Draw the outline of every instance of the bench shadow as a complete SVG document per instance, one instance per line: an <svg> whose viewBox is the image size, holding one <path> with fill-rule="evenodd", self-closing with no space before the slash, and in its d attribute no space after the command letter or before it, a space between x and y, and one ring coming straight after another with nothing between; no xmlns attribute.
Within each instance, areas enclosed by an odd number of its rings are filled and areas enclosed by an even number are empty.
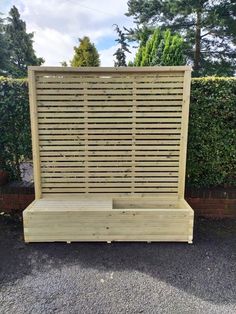
<svg viewBox="0 0 236 314"><path fill-rule="evenodd" d="M236 260L235 256L236 230L236 221L230 220L215 221L203 219L198 219L195 224L194 244L190 245L183 243L114 243L110 244L102 243L73 243L69 245L62 243L54 243L24 244L23 241L21 224L0 222L0 287L13 282L29 274L33 271L47 271L47 261L54 268L67 267L74 265L85 268L111 272L131 270L147 274L153 278L167 283L175 287L204 300L219 304L230 304L235 297L235 270Z"/></svg>

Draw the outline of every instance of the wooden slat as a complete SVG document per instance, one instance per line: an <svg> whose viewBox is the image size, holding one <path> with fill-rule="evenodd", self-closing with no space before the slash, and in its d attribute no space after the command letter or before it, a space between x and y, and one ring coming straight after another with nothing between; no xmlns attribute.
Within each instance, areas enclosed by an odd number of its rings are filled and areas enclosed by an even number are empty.
<svg viewBox="0 0 236 314"><path fill-rule="evenodd" d="M121 150L130 151L131 149L129 144L125 145L110 145L112 144L106 145L93 145L89 146L79 145L76 143L74 146L69 144L62 147L60 145L61 141L60 140L59 145L56 145L57 143L49 141L41 141L40 144L40 150L43 151L85 151L85 149L87 149L91 151L102 151L100 150L109 151L119 151ZM168 153L170 152L168 151L179 151L179 145L171 146L164 146L152 145L152 149L155 150L164 151ZM135 151L145 151L150 148L150 144L149 146L147 142L146 145L137 146Z"/></svg>
<svg viewBox="0 0 236 314"><path fill-rule="evenodd" d="M155 151L157 150L151 151L136 151L135 149L135 153L134 158L151 157L154 159L156 156L157 160L159 156L162 158L168 159L176 157L179 159L179 151ZM132 150L128 151L124 150L108 151L98 151L100 150L95 151L87 150L87 155L96 158L103 157L116 158L116 156L127 156L131 155ZM84 157L85 155L85 150L74 150L76 151L70 150L72 151L61 150L60 154L58 154L58 151L54 150L41 150L40 152L40 156L55 156L53 157L60 156L79 156Z"/></svg>
<svg viewBox="0 0 236 314"><path fill-rule="evenodd" d="M190 83L185 79L190 67L164 67L114 69L106 68L88 68L74 69L33 67L37 106L37 122L39 170L42 176L40 182L43 193L64 193L107 193L134 193L139 194L168 193L177 195L180 188L179 173L183 179L182 168L185 142L184 137L184 131L187 127L185 102L188 106L188 99L185 94Z"/></svg>
<svg viewBox="0 0 236 314"><path fill-rule="evenodd" d="M29 83L29 90L30 112L31 128L32 138L32 151L34 167L33 166L34 176L35 198L40 199L42 193L41 192L41 172L40 165L39 144L38 123L37 99L36 92L35 76L35 72L30 70L28 71Z"/></svg>
<svg viewBox="0 0 236 314"><path fill-rule="evenodd" d="M82 93L81 95L73 94L71 95L37 95L37 99L41 101L43 100L46 101L58 100L61 101L73 101L77 100L81 101L84 99ZM153 95L147 94L149 95L138 95L137 94L136 99L141 101L148 100L182 100L182 94L160 95ZM87 100L92 100L111 101L118 100L116 101L127 100L132 100L132 94L128 95L89 95L87 96Z"/></svg>
<svg viewBox="0 0 236 314"><path fill-rule="evenodd" d="M172 179L174 180L178 180L178 173L176 172L144 172L146 173L136 171L134 174L135 179L140 180L142 180L146 178L154 179L156 178L160 178L160 180L165 180L167 181ZM44 178L56 178L60 179L61 178L65 179L69 177L70 178L84 178L84 172L77 172L75 171L71 172L67 172L60 171L56 172L45 172L47 173L42 172L41 177ZM98 178L118 178L127 179L132 178L131 173L125 177L124 177L122 172L114 174L109 172L105 173L106 172L100 173L96 173L88 171L88 178L94 179L95 180Z"/></svg>
<svg viewBox="0 0 236 314"><path fill-rule="evenodd" d="M130 107L131 106L132 108L132 100L124 101L120 102L119 100L117 101L100 101L93 100L89 101L86 101L87 104L90 110L98 108L102 106L109 106L109 107L113 106L117 107L118 106L126 107L126 106ZM142 101L137 100L137 106L163 106L161 107L170 106L181 106L182 108L182 100L157 100L157 99L150 101L149 101L145 99L144 100L140 100ZM60 106L64 107L65 106L71 108L77 107L81 107L83 106L85 102L84 100L76 101L57 101L53 100L55 101L38 101L38 106L39 108L49 106L55 106L60 107Z"/></svg>
<svg viewBox="0 0 236 314"><path fill-rule="evenodd" d="M110 82L105 81L102 83L95 82L90 84L84 82L83 78L82 77L81 82L75 83L59 83L37 82L37 86L38 90L41 89L49 89L47 88L56 89L75 89L82 88L86 85L88 89L102 89L111 88L122 89L133 88L133 83L124 83L122 80L120 83ZM159 84L153 84L152 82L148 83L140 83L140 88L156 88L154 87L163 88L171 88L175 89L184 87L183 86L183 82L170 82L166 81L168 82L155 82ZM138 82L137 85L138 87Z"/></svg>
<svg viewBox="0 0 236 314"><path fill-rule="evenodd" d="M125 161L132 160L145 162L150 161L173 161L178 162L178 156L146 156L148 155L142 156L137 156L128 155L124 156L115 156L116 161ZM84 161L86 157L88 162L89 161L102 161L104 160L105 162L110 161L114 161L114 156L88 156L88 153L86 154L87 156L63 156L63 152L61 156L53 156L53 160L58 161ZM41 154L41 162L44 161L50 161L52 160L52 156L42 156Z"/></svg>
<svg viewBox="0 0 236 314"><path fill-rule="evenodd" d="M168 124L170 123L151 124L140 122L136 124L136 130L160 130L160 132L167 132L178 131L178 133L181 129L181 125L178 123L174 123ZM103 132L108 134L110 130L121 130L123 127L123 130L131 130L132 128L131 124L129 123L115 123L111 121L110 121L105 124L103 123L88 123L88 133L92 130L99 130L98 132L101 130L107 130ZM61 123L53 124L45 122L43 123L39 123L38 126L40 130L46 129L62 129L66 134L68 129L69 129L69 131L73 133L73 131L77 132L79 129L84 131L84 122L78 123L73 123L75 121L71 121L72 123L65 123L67 124Z"/></svg>
<svg viewBox="0 0 236 314"><path fill-rule="evenodd" d="M87 95L98 95L100 98L100 95L133 95L133 89L129 89L126 87L127 88L119 89L112 89L114 88L106 89L108 88L100 89L94 89L88 90L87 88ZM47 89L38 89L37 91L37 95L84 95L84 90L83 88L77 89L53 89L49 88ZM166 94L170 95L181 94L182 96L183 90L181 89L169 89L171 88L159 89L153 88L147 89L139 88L141 89L137 89L136 95L161 95Z"/></svg>
<svg viewBox="0 0 236 314"><path fill-rule="evenodd" d="M181 71L185 71L187 70L191 71L191 67L189 66L158 66L148 67L150 66L142 67L122 67L118 68L106 67L81 67L77 68L73 67L57 67L43 66L45 67L37 66L31 66L28 68L37 71L41 76L42 74L40 73L46 73L48 76L48 73L54 74L54 75L59 73L69 73L70 75L74 73L100 73L105 73L105 74L109 73L116 74L127 73L131 73L133 72L135 74L140 72L141 73L145 72L150 74L150 73L154 72L155 74L158 73L160 74L165 73L168 75L177 73Z"/></svg>
<svg viewBox="0 0 236 314"><path fill-rule="evenodd" d="M183 104L183 110L181 128L181 135L180 156L179 162L180 170L179 183L178 194L179 198L184 198L185 188L185 178L186 166L187 144L188 129L189 109L190 94L191 76L191 71L185 71L184 78L184 83Z"/></svg>

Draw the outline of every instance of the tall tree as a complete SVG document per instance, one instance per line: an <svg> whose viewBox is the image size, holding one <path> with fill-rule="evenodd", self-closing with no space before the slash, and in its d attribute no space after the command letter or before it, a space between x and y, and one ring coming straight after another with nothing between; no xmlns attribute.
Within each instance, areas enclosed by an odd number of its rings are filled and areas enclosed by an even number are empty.
<svg viewBox="0 0 236 314"><path fill-rule="evenodd" d="M186 55L193 63L195 75L207 75L211 74L222 75L232 75L236 69L236 0L141 0L128 0L128 16L133 16L135 21L140 29L143 25L148 26L158 25L164 28L169 28L180 32L189 46L189 50L186 50ZM137 33L138 29L132 32Z"/></svg>
<svg viewBox="0 0 236 314"><path fill-rule="evenodd" d="M32 65L40 65L45 61L41 58L37 58L34 51L33 46L33 39L34 33L26 33L26 23L20 19L20 15L18 10L14 5L10 11L7 20L8 21L5 27L5 34L6 40L8 44L9 61L8 74L13 77L25 77L27 74L27 66Z"/></svg>
<svg viewBox="0 0 236 314"><path fill-rule="evenodd" d="M176 65L181 65L185 64L185 60L183 52L184 48L184 44L183 40L180 35L176 34L171 34L170 30L163 31L158 27L154 32L145 43L145 41L140 41L140 45L135 57L134 62L134 66L147 66L164 65L168 66L169 65L173 66Z"/></svg>
<svg viewBox="0 0 236 314"><path fill-rule="evenodd" d="M0 18L0 76L3 76L7 75L7 69L9 65L9 58L7 46L7 43L4 32L4 28L3 19Z"/></svg>
<svg viewBox="0 0 236 314"><path fill-rule="evenodd" d="M100 65L100 61L98 52L94 44L90 42L90 41L89 37L85 36L85 37L79 39L79 45L78 47L74 47L74 55L72 61L70 62L72 67L80 67L89 66L93 67L98 66Z"/></svg>
<svg viewBox="0 0 236 314"><path fill-rule="evenodd" d="M116 61L114 62L114 66L116 67L127 66L126 59L126 52L130 53L129 48L128 50L129 45L126 40L127 40L125 33L117 26L119 25L114 24L115 28L115 30L117 33L118 37L115 41L119 44L119 46L115 53L112 55L116 57Z"/></svg>

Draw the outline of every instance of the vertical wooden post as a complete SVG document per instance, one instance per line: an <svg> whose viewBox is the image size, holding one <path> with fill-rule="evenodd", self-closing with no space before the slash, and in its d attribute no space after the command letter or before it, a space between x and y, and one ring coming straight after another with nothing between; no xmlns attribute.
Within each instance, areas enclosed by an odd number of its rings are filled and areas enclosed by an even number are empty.
<svg viewBox="0 0 236 314"><path fill-rule="evenodd" d="M190 96L191 78L191 69L186 69L184 75L183 96L182 117L181 129L180 148L179 170L178 196L180 200L181 199L184 198L185 186L186 165L187 145L188 131L189 109Z"/></svg>
<svg viewBox="0 0 236 314"><path fill-rule="evenodd" d="M85 140L84 145L85 148L84 153L85 153L84 160L84 164L85 188L85 193L88 194L89 192L89 176L88 167L89 163L88 158L88 143L89 145L88 137L89 139L88 132L88 107L87 86L89 84L85 83L84 84L84 108L83 106L84 112L84 142Z"/></svg>
<svg viewBox="0 0 236 314"><path fill-rule="evenodd" d="M135 152L136 142L136 109L137 111L136 104L136 83L134 79L133 86L133 92L132 111L132 157L131 164L132 162L131 173L132 178L131 187L131 194L134 194L135 192L135 182L136 176L135 178L136 164L136 156Z"/></svg>
<svg viewBox="0 0 236 314"><path fill-rule="evenodd" d="M32 140L32 148L34 171L34 179L35 195L35 199L40 199L41 197L41 176L39 146L38 125L38 116L37 101L36 88L35 71L31 69L29 66L28 73L29 94L30 106L31 128Z"/></svg>

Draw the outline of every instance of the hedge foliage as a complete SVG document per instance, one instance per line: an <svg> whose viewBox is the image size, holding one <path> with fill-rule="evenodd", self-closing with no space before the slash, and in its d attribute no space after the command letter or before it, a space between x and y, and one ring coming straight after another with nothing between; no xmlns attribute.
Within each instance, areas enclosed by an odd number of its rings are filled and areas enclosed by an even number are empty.
<svg viewBox="0 0 236 314"><path fill-rule="evenodd" d="M226 185L236 186L236 79L232 78L217 78L212 77L208 78L192 79L190 114L188 144L187 173L187 183L189 186L204 187ZM29 117L28 89L26 80L17 80L0 78L0 168L8 170L11 174L11 178L20 179L20 173L19 164L23 160L31 157L30 122Z"/></svg>
<svg viewBox="0 0 236 314"><path fill-rule="evenodd" d="M28 90L27 81L20 79L9 79L0 77L0 169L4 169L8 171L12 179L20 179L20 162L27 158L31 158L31 147L30 126L29 113Z"/></svg>
<svg viewBox="0 0 236 314"><path fill-rule="evenodd" d="M218 78L211 77L207 78L192 79L189 128L187 170L187 184L198 187L204 187L224 185L236 186L236 78Z"/></svg>

